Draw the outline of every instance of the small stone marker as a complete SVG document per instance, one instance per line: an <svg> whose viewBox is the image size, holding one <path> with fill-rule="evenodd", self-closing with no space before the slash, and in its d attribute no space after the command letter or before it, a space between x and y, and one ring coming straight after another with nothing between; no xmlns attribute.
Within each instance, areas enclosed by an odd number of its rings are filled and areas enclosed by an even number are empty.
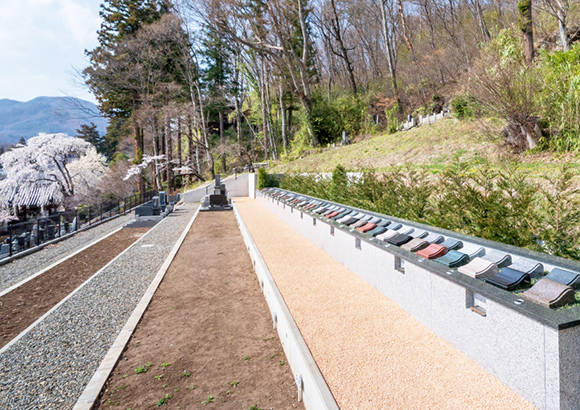
<svg viewBox="0 0 580 410"><path fill-rule="evenodd" d="M428 236L429 233L427 231L423 230L416 230L410 234L413 238L418 238L422 239Z"/></svg>
<svg viewBox="0 0 580 410"><path fill-rule="evenodd" d="M470 260L472 260L477 257L483 257L485 254L485 248L482 247L478 245L472 244L464 244L464 247L459 250L459 252L467 254L469 256Z"/></svg>
<svg viewBox="0 0 580 410"><path fill-rule="evenodd" d="M400 233L398 233L387 240L386 241L396 246L400 246L405 244L412 240L413 238L409 235L404 234Z"/></svg>
<svg viewBox="0 0 580 410"><path fill-rule="evenodd" d="M442 235L435 233L431 233L425 237L424 240L431 244L437 244L443 242L444 239Z"/></svg>
<svg viewBox="0 0 580 410"><path fill-rule="evenodd" d="M558 268L554 268L545 278L565 285L573 287L575 289L580 289L580 274L562 269Z"/></svg>
<svg viewBox="0 0 580 410"><path fill-rule="evenodd" d="M506 253L495 250L491 250L485 254L482 258L492 262L496 264L499 268L507 266L511 264L511 255L510 255Z"/></svg>
<svg viewBox="0 0 580 410"><path fill-rule="evenodd" d="M365 233L370 231L376 228L377 227L376 224L370 222L360 227L359 227L356 229L362 233Z"/></svg>
<svg viewBox="0 0 580 410"><path fill-rule="evenodd" d="M372 236L375 237L387 231L387 228L385 227L377 226L376 228L368 232L367 233L367 234Z"/></svg>
<svg viewBox="0 0 580 410"><path fill-rule="evenodd" d="M389 229L387 231L382 234L376 236L376 238L382 241L386 241L390 238L394 236L399 233L395 230Z"/></svg>
<svg viewBox="0 0 580 410"><path fill-rule="evenodd" d="M537 262L526 258L520 257L512 264L507 267L522 272L529 274L532 277L541 277L544 273L544 269L543 264Z"/></svg>
<svg viewBox="0 0 580 410"><path fill-rule="evenodd" d="M520 294L523 298L540 305L551 309L561 307L567 304L571 304L575 302L574 291L572 287L561 284L548 279L540 279L532 288Z"/></svg>
<svg viewBox="0 0 580 410"><path fill-rule="evenodd" d="M407 250L411 252L416 252L429 246L429 243L424 240L420 238L415 238L413 239L407 243L401 246L401 248Z"/></svg>
<svg viewBox="0 0 580 410"><path fill-rule="evenodd" d="M465 265L458 268L458 271L473 278L477 279L489 277L497 274L498 270L497 264L488 260L479 257L475 257L472 261Z"/></svg>
<svg viewBox="0 0 580 410"><path fill-rule="evenodd" d="M469 262L469 258L467 255L454 250L449 250L448 253L441 257L436 259L436 261L445 265L451 268L458 267L464 265Z"/></svg>
<svg viewBox="0 0 580 410"><path fill-rule="evenodd" d="M361 227L367 224L367 221L363 219L360 219L360 220L351 225L351 227L356 229Z"/></svg>
<svg viewBox="0 0 580 410"><path fill-rule="evenodd" d="M463 247L463 242L459 240L452 238L448 238L444 241L443 242L439 244L443 246L444 246L450 250L457 250Z"/></svg>
<svg viewBox="0 0 580 410"><path fill-rule="evenodd" d="M431 244L427 247L417 252L417 255L427 259L435 259L444 255L448 252L447 248L437 244L432 243L434 244Z"/></svg>
<svg viewBox="0 0 580 410"><path fill-rule="evenodd" d="M501 288L509 291L515 289L519 285L523 283L530 283L530 275L516 270L511 269L507 267L501 270L500 272L493 276L486 278L485 281L491 284Z"/></svg>

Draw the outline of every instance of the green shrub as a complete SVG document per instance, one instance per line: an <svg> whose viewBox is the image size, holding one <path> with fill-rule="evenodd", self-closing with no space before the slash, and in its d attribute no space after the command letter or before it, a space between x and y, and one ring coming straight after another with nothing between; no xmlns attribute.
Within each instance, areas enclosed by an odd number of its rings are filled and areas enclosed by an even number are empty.
<svg viewBox="0 0 580 410"><path fill-rule="evenodd" d="M276 176L268 174L265 168L259 168L258 170L257 183L257 188L260 189L271 187L277 187L279 186L279 182Z"/></svg>
<svg viewBox="0 0 580 410"><path fill-rule="evenodd" d="M518 164L507 164L500 168L494 168L485 162L458 161L437 174L425 166L406 165L381 173L365 169L360 178L347 178L344 168L338 167L333 171L332 179L313 174L287 174L282 182L282 188L319 198L338 202L352 206L512 245L545 252L554 255L580 260L580 191L576 188L579 175L578 169L567 166L540 186L530 175L528 170L521 169Z"/></svg>
<svg viewBox="0 0 580 410"><path fill-rule="evenodd" d="M545 121L545 125L551 132L551 136L547 142L547 147L556 151L580 151L580 44L576 44L567 52L555 52L551 54L542 49L540 56L540 69L544 82L544 86L540 96L540 101L542 109L542 117Z"/></svg>
<svg viewBox="0 0 580 410"><path fill-rule="evenodd" d="M474 102L466 95L460 95L452 100L450 104L452 109L453 115L458 119L469 119L474 118L474 113L473 106Z"/></svg>

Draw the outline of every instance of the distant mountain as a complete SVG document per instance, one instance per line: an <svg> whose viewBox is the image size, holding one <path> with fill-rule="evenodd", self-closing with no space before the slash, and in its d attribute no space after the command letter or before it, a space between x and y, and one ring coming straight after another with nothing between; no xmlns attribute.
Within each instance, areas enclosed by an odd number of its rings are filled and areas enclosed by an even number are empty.
<svg viewBox="0 0 580 410"><path fill-rule="evenodd" d="M27 102L23 102L7 99L0 99L0 144L12 144L18 142L21 137L28 139L42 132L49 133L65 133L73 137L81 124L88 124L92 122L96 124L102 136L105 132L108 121L100 115L96 105L88 101L66 97L39 97Z"/></svg>

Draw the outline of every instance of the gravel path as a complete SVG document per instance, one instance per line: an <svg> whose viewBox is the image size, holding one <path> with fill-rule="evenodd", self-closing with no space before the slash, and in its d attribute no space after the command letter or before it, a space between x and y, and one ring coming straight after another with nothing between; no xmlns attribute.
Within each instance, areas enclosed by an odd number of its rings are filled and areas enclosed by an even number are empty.
<svg viewBox="0 0 580 410"><path fill-rule="evenodd" d="M91 243L120 227L128 223L134 219L134 214L132 213L117 218L85 231L80 232L70 238L57 243L53 245L49 245L41 250L27 256L17 259L10 263L0 266L0 292L27 278L72 253Z"/></svg>
<svg viewBox="0 0 580 410"><path fill-rule="evenodd" d="M530 409L534 407L462 353L428 329L393 302L313 244L255 200L238 197L235 202L321 371L340 407L344 409L377 409L381 408L408 409L440 408L451 409Z"/></svg>
<svg viewBox="0 0 580 410"><path fill-rule="evenodd" d="M166 218L126 252L104 269L85 286L52 313L42 322L0 356L0 408L20 409L53 408L72 408L104 357L192 216L198 205L186 204Z"/></svg>

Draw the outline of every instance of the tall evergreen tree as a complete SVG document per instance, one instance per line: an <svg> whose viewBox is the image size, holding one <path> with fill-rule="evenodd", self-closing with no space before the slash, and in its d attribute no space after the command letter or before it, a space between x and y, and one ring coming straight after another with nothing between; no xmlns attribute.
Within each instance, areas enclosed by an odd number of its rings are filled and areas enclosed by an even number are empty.
<svg viewBox="0 0 580 410"><path fill-rule="evenodd" d="M122 43L132 37L143 25L152 23L160 19L162 15L168 12L171 4L166 0L105 0L101 7L100 15L103 20L98 35L99 44L93 51L84 51L90 60L90 66L83 71L87 84L98 100L101 111L107 116L127 119L132 117L133 123L133 135L135 142L135 156L134 160L137 164L142 161L143 151L143 133L133 115L140 105L139 85L131 81L130 72L132 68L125 57L125 53L122 47ZM140 192L144 191L144 182L141 178L139 185Z"/></svg>
<svg viewBox="0 0 580 410"><path fill-rule="evenodd" d="M115 141L112 141L112 145L105 137L100 135L95 124L91 122L90 125L85 124L81 124L80 128L76 130L77 135L76 136L92 144L96 149L98 153L102 154L107 157L108 160L112 159L116 149Z"/></svg>

